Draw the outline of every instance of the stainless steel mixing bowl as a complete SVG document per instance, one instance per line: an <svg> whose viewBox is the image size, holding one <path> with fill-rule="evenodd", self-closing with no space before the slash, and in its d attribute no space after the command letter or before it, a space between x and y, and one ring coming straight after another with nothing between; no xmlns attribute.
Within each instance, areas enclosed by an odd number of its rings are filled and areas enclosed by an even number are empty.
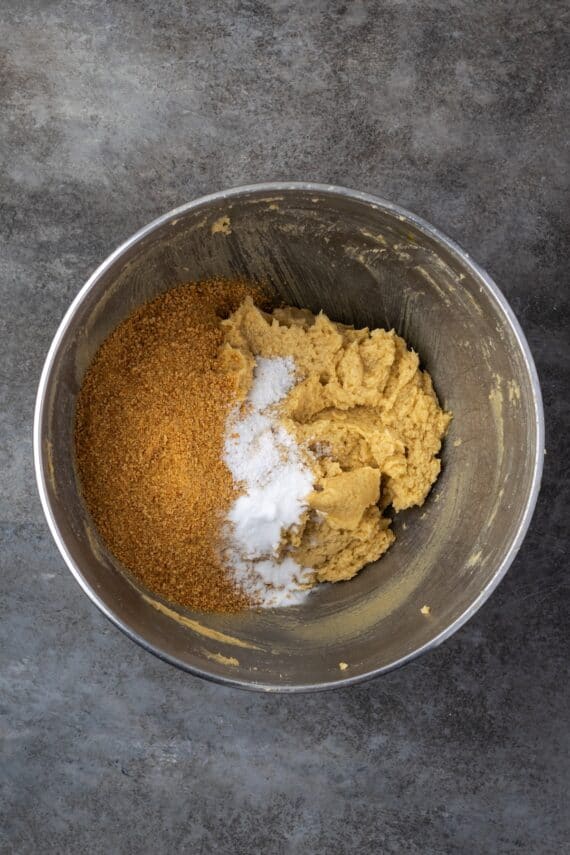
<svg viewBox="0 0 570 855"><path fill-rule="evenodd" d="M298 691L346 685L387 671L442 643L478 610L505 574L524 538L539 490L543 456L543 415L539 384L527 342L507 302L489 276L454 243L417 216L375 197L337 187L300 183L281 183L244 187L204 197L159 218L129 239L98 268L75 298L53 340L39 385L34 430L35 463L40 494L49 526L66 563L91 600L125 633L158 656L195 674L232 685L261 690ZM419 353L431 375L442 404L455 414L442 450L442 473L424 507L397 514L394 525L397 541L387 554L348 583L319 587L302 607L229 616L190 614L159 601L130 578L104 548L83 506L74 467L73 426L76 397L85 369L109 332L143 302L179 283L203 279L214 275L250 277L265 282L280 300L324 312L334 319L359 326L395 328Z"/></svg>

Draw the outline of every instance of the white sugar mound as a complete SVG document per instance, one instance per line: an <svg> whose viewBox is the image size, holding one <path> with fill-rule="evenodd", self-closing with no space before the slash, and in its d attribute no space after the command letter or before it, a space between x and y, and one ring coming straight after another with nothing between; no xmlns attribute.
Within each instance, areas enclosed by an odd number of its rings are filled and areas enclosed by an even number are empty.
<svg viewBox="0 0 570 855"><path fill-rule="evenodd" d="M278 554L282 533L298 523L307 507L307 498L313 487L313 475L303 461L296 441L278 421L276 406L295 384L295 362L289 357L261 358L257 359L252 386L247 399L248 408L245 414L235 411L228 421L224 454L224 460L234 479L244 491L229 509L228 517L226 558L240 587L264 607L277 607L301 602L308 593L300 588L311 576L311 570L300 566L289 555L279 559Z"/></svg>

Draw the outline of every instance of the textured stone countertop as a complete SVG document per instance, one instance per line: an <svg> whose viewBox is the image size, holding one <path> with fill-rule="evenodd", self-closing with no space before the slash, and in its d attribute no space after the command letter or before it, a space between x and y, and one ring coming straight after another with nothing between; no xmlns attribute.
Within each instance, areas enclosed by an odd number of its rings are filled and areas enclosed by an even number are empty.
<svg viewBox="0 0 570 855"><path fill-rule="evenodd" d="M568 777L568 449L569 382L568 190L568 89L567 10L556 0L400 0L335 2L132 0L4 0L0 10L0 228L1 348L0 419L0 852L5 853L246 853L561 853L570 845L562 798ZM35 391L46 350L65 309L90 272L117 244L155 216L204 193L250 182L290 179L330 182L370 191L419 213L462 244L494 277L517 313L537 361L546 406L548 451L542 492L529 535L507 578L474 619L441 648L399 671L356 688L307 696L263 696L222 688L178 672L131 643L96 610L67 571L44 522L32 471L31 425Z"/></svg>

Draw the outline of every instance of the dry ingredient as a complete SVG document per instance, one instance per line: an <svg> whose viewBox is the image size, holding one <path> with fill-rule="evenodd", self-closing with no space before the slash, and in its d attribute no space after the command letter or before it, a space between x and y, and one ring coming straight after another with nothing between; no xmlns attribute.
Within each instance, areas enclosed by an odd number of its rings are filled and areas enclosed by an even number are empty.
<svg viewBox="0 0 570 855"><path fill-rule="evenodd" d="M218 547L220 527L237 494L234 482L223 460L226 421L238 398L236 374L221 371L216 358L224 336L219 319L229 316L248 295L260 297L252 283L215 280L173 289L138 309L104 341L85 377L79 396L76 418L76 461L84 498L102 538L119 561L150 590L192 610L233 612L252 605L251 598L235 585L221 561Z"/></svg>
<svg viewBox="0 0 570 855"><path fill-rule="evenodd" d="M264 607L289 605L301 602L306 593L306 584L311 582L312 571L302 567L289 555L280 555L282 533L299 524L308 506L308 497L313 487L313 473L304 461L294 437L280 424L277 406L296 383L295 363L289 357L267 358L259 357L256 362L252 384L244 406L231 414L228 424L224 459L234 479L244 491L235 500L227 516L229 524L224 534L225 544L224 557L240 587Z"/></svg>

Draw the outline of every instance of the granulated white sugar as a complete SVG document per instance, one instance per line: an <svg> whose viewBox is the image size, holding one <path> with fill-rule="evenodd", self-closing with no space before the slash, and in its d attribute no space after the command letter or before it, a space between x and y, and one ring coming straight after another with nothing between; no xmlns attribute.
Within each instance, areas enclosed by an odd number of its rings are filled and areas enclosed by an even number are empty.
<svg viewBox="0 0 570 855"><path fill-rule="evenodd" d="M247 399L245 413L234 412L228 422L224 460L234 479L243 490L228 512L227 545L224 554L240 586L263 606L279 606L300 602L307 593L299 588L311 577L311 570L301 567L289 556L279 559L278 552L283 532L299 523L307 505L307 498L313 487L313 474L304 462L294 437L279 423L276 405L285 397L296 381L294 359L276 357L272 358L258 358L251 389Z"/></svg>

